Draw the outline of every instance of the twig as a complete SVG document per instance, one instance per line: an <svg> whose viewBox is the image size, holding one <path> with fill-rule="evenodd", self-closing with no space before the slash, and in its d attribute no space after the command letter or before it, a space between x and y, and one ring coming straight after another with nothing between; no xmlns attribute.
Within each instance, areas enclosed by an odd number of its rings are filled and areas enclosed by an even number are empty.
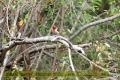
<svg viewBox="0 0 120 80"><path fill-rule="evenodd" d="M62 31L64 19L65 12L64 7L64 5L62 5L62 15L60 25L59 31L61 34Z"/></svg>
<svg viewBox="0 0 120 80"><path fill-rule="evenodd" d="M48 35L49 36L51 32L52 27L55 23L59 15L60 11L60 9L59 9L57 14L52 24L49 32Z"/></svg>
<svg viewBox="0 0 120 80"><path fill-rule="evenodd" d="M7 29L10 36L11 36L10 34L9 23L8 25L9 13L8 15L9 9L9 5L11 1L12 0L9 0L8 7L7 5L6 17L7 15L6 19Z"/></svg>
<svg viewBox="0 0 120 80"><path fill-rule="evenodd" d="M53 61L52 68L52 70L55 70L55 65L57 56L58 50L58 41L56 44L56 48ZM60 10L60 8L55 19L51 27L54 25L58 17ZM60 31L59 29L60 33L62 30L63 22L61 21ZM62 10L62 20L64 17L63 11Z"/></svg>
<svg viewBox="0 0 120 80"><path fill-rule="evenodd" d="M16 29L17 31L16 27L17 29L17 24L16 26L19 15L20 9L20 5L18 5L15 18L14 21L11 34L10 33L11 37L14 37L16 32L17 32Z"/></svg>
<svg viewBox="0 0 120 80"><path fill-rule="evenodd" d="M52 68L53 71L55 69L55 65L57 56L58 50L58 41L56 44L56 48L53 61ZM54 25L58 17L60 10L59 8L59 10L53 23L51 27ZM62 30L62 26L60 27L61 29L60 32ZM50 29L50 31L51 31L51 30Z"/></svg>
<svg viewBox="0 0 120 80"><path fill-rule="evenodd" d="M87 2L87 0L84 0L84 1L81 8L81 12L77 15L75 11L75 7L72 1L72 6L74 7L72 7L77 19L76 21L75 21L71 30L71 33L74 31L77 24L77 20L81 23L80 20L79 20L82 15L82 13L84 9L85 5Z"/></svg>
<svg viewBox="0 0 120 80"><path fill-rule="evenodd" d="M36 3L34 3L34 6L33 4L32 9L29 15L28 19L24 28L24 30L21 37L25 36L25 34L28 28L28 25L31 19L32 15L34 12L35 7ZM41 0L41 1L42 1L43 0Z"/></svg>
<svg viewBox="0 0 120 80"><path fill-rule="evenodd" d="M71 55L71 50L72 49L68 48L68 53L70 64L70 66L75 75L76 76L75 68L74 67ZM80 80L76 77L74 77L77 79L75 80Z"/></svg>
<svg viewBox="0 0 120 80"><path fill-rule="evenodd" d="M52 67L53 72L55 69L55 65L57 57L58 49L58 41L56 45L56 50L55 50L53 62Z"/></svg>
<svg viewBox="0 0 120 80"><path fill-rule="evenodd" d="M44 44L44 46L41 51L41 52L37 61L37 66L36 64L35 70L37 70L39 66L42 54L43 54L44 49L46 45L46 41ZM50 29L48 34L46 35L50 35L52 26L54 25L58 17L60 10L60 8L56 16Z"/></svg>
<svg viewBox="0 0 120 80"><path fill-rule="evenodd" d="M0 76L0 80L2 80L3 73L5 69L8 59L10 52L10 50L6 52L5 58L3 62L3 66L1 68Z"/></svg>

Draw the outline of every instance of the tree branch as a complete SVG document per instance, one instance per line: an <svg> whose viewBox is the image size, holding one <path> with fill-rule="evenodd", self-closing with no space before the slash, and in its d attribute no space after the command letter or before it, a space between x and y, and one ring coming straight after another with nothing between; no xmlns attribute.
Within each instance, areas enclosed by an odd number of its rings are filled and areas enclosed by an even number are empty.
<svg viewBox="0 0 120 80"><path fill-rule="evenodd" d="M103 19L92 22L82 26L80 29L71 36L70 36L69 40L72 40L73 39L79 34L86 29L92 27L94 25L95 25L105 22L113 20L119 17L120 17L120 13L118 14L117 14L108 18Z"/></svg>
<svg viewBox="0 0 120 80"><path fill-rule="evenodd" d="M13 41L8 42L10 43L5 46L3 46L2 50L9 50L13 47L17 45L26 44L38 43L47 41L58 42L59 42L63 44L68 48L72 49L78 53L78 51L81 51L81 53L79 53L82 57L86 59L88 61L93 63L91 64L93 64L101 69L105 71L109 71L103 68L104 67L99 66L91 61L82 54L86 54L85 53L82 47L81 47L77 45L73 45L68 39L61 36L45 36L45 37L31 38L17 39L18 38L11 40Z"/></svg>

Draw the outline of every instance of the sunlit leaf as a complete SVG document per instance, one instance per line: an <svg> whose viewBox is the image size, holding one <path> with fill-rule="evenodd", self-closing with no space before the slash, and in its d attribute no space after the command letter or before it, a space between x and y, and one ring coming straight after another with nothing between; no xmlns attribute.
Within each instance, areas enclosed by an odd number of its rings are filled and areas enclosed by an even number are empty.
<svg viewBox="0 0 120 80"><path fill-rule="evenodd" d="M15 9L16 5L13 5L12 8Z"/></svg>
<svg viewBox="0 0 120 80"><path fill-rule="evenodd" d="M25 19L27 19L29 15L27 13L25 16Z"/></svg>
<svg viewBox="0 0 120 80"><path fill-rule="evenodd" d="M68 29L66 30L70 33L71 32L70 29Z"/></svg>
<svg viewBox="0 0 120 80"><path fill-rule="evenodd" d="M21 67L20 66L19 71L23 71L23 67Z"/></svg>
<svg viewBox="0 0 120 80"><path fill-rule="evenodd" d="M111 46L107 43L103 43L108 47L109 47Z"/></svg>
<svg viewBox="0 0 120 80"><path fill-rule="evenodd" d="M114 35L112 38L112 40L115 40L117 37L117 35Z"/></svg>
<svg viewBox="0 0 120 80"><path fill-rule="evenodd" d="M41 17L38 17L37 20L38 23L40 23L41 19Z"/></svg>
<svg viewBox="0 0 120 80"><path fill-rule="evenodd" d="M59 49L62 45L60 44L58 45Z"/></svg>
<svg viewBox="0 0 120 80"><path fill-rule="evenodd" d="M6 7L3 7L3 11L6 10Z"/></svg>
<svg viewBox="0 0 120 80"><path fill-rule="evenodd" d="M18 25L21 26L23 25L24 21L22 20L18 22Z"/></svg>
<svg viewBox="0 0 120 80"><path fill-rule="evenodd" d="M64 0L61 0L61 4L64 4Z"/></svg>
<svg viewBox="0 0 120 80"><path fill-rule="evenodd" d="M103 59L102 53L98 53L98 59L101 60Z"/></svg>
<svg viewBox="0 0 120 80"><path fill-rule="evenodd" d="M25 24L26 23L26 19L24 19Z"/></svg>
<svg viewBox="0 0 120 80"><path fill-rule="evenodd" d="M120 39L120 35L118 35L119 41Z"/></svg>

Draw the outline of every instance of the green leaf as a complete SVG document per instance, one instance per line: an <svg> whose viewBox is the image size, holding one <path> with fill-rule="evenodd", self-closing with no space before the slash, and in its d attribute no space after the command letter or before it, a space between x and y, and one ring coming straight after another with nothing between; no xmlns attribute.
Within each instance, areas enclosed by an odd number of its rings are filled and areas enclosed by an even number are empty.
<svg viewBox="0 0 120 80"><path fill-rule="evenodd" d="M117 35L119 40L120 40L120 35Z"/></svg>
<svg viewBox="0 0 120 80"><path fill-rule="evenodd" d="M18 78L17 76L16 80L20 80L19 76Z"/></svg>
<svg viewBox="0 0 120 80"><path fill-rule="evenodd" d="M120 63L118 63L118 67L120 68Z"/></svg>
<svg viewBox="0 0 120 80"><path fill-rule="evenodd" d="M19 71L23 71L23 67L21 67L20 66Z"/></svg>
<svg viewBox="0 0 120 80"><path fill-rule="evenodd" d="M5 38L3 41L6 45L7 41Z"/></svg>
<svg viewBox="0 0 120 80"><path fill-rule="evenodd" d="M16 5L13 5L12 8L15 9Z"/></svg>
<svg viewBox="0 0 120 80"><path fill-rule="evenodd" d="M99 2L95 2L95 5L100 6L101 6L101 3Z"/></svg>
<svg viewBox="0 0 120 80"><path fill-rule="evenodd" d="M45 34L45 31L46 27L44 25L40 25L38 28L39 31L43 34Z"/></svg>
<svg viewBox="0 0 120 80"><path fill-rule="evenodd" d="M63 45L61 44L59 44L58 47L59 48Z"/></svg>
<svg viewBox="0 0 120 80"><path fill-rule="evenodd" d="M70 33L71 32L70 29L68 29L66 30Z"/></svg>
<svg viewBox="0 0 120 80"><path fill-rule="evenodd" d="M64 0L61 0L61 4L64 5Z"/></svg>
<svg viewBox="0 0 120 80"><path fill-rule="evenodd" d="M26 20L28 18L28 14L26 14L25 17Z"/></svg>
<svg viewBox="0 0 120 80"><path fill-rule="evenodd" d="M115 40L117 37L117 35L114 35L112 38L112 40Z"/></svg>
<svg viewBox="0 0 120 80"><path fill-rule="evenodd" d="M103 59L102 53L98 53L98 57L100 61L101 60Z"/></svg>

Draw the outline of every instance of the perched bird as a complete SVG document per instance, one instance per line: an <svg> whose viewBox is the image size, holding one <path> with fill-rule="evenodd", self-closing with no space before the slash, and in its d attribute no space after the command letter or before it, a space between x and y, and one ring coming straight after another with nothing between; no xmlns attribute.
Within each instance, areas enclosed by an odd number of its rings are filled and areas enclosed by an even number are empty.
<svg viewBox="0 0 120 80"><path fill-rule="evenodd" d="M52 27L52 31L55 35L59 35L59 32L56 26L55 25Z"/></svg>

